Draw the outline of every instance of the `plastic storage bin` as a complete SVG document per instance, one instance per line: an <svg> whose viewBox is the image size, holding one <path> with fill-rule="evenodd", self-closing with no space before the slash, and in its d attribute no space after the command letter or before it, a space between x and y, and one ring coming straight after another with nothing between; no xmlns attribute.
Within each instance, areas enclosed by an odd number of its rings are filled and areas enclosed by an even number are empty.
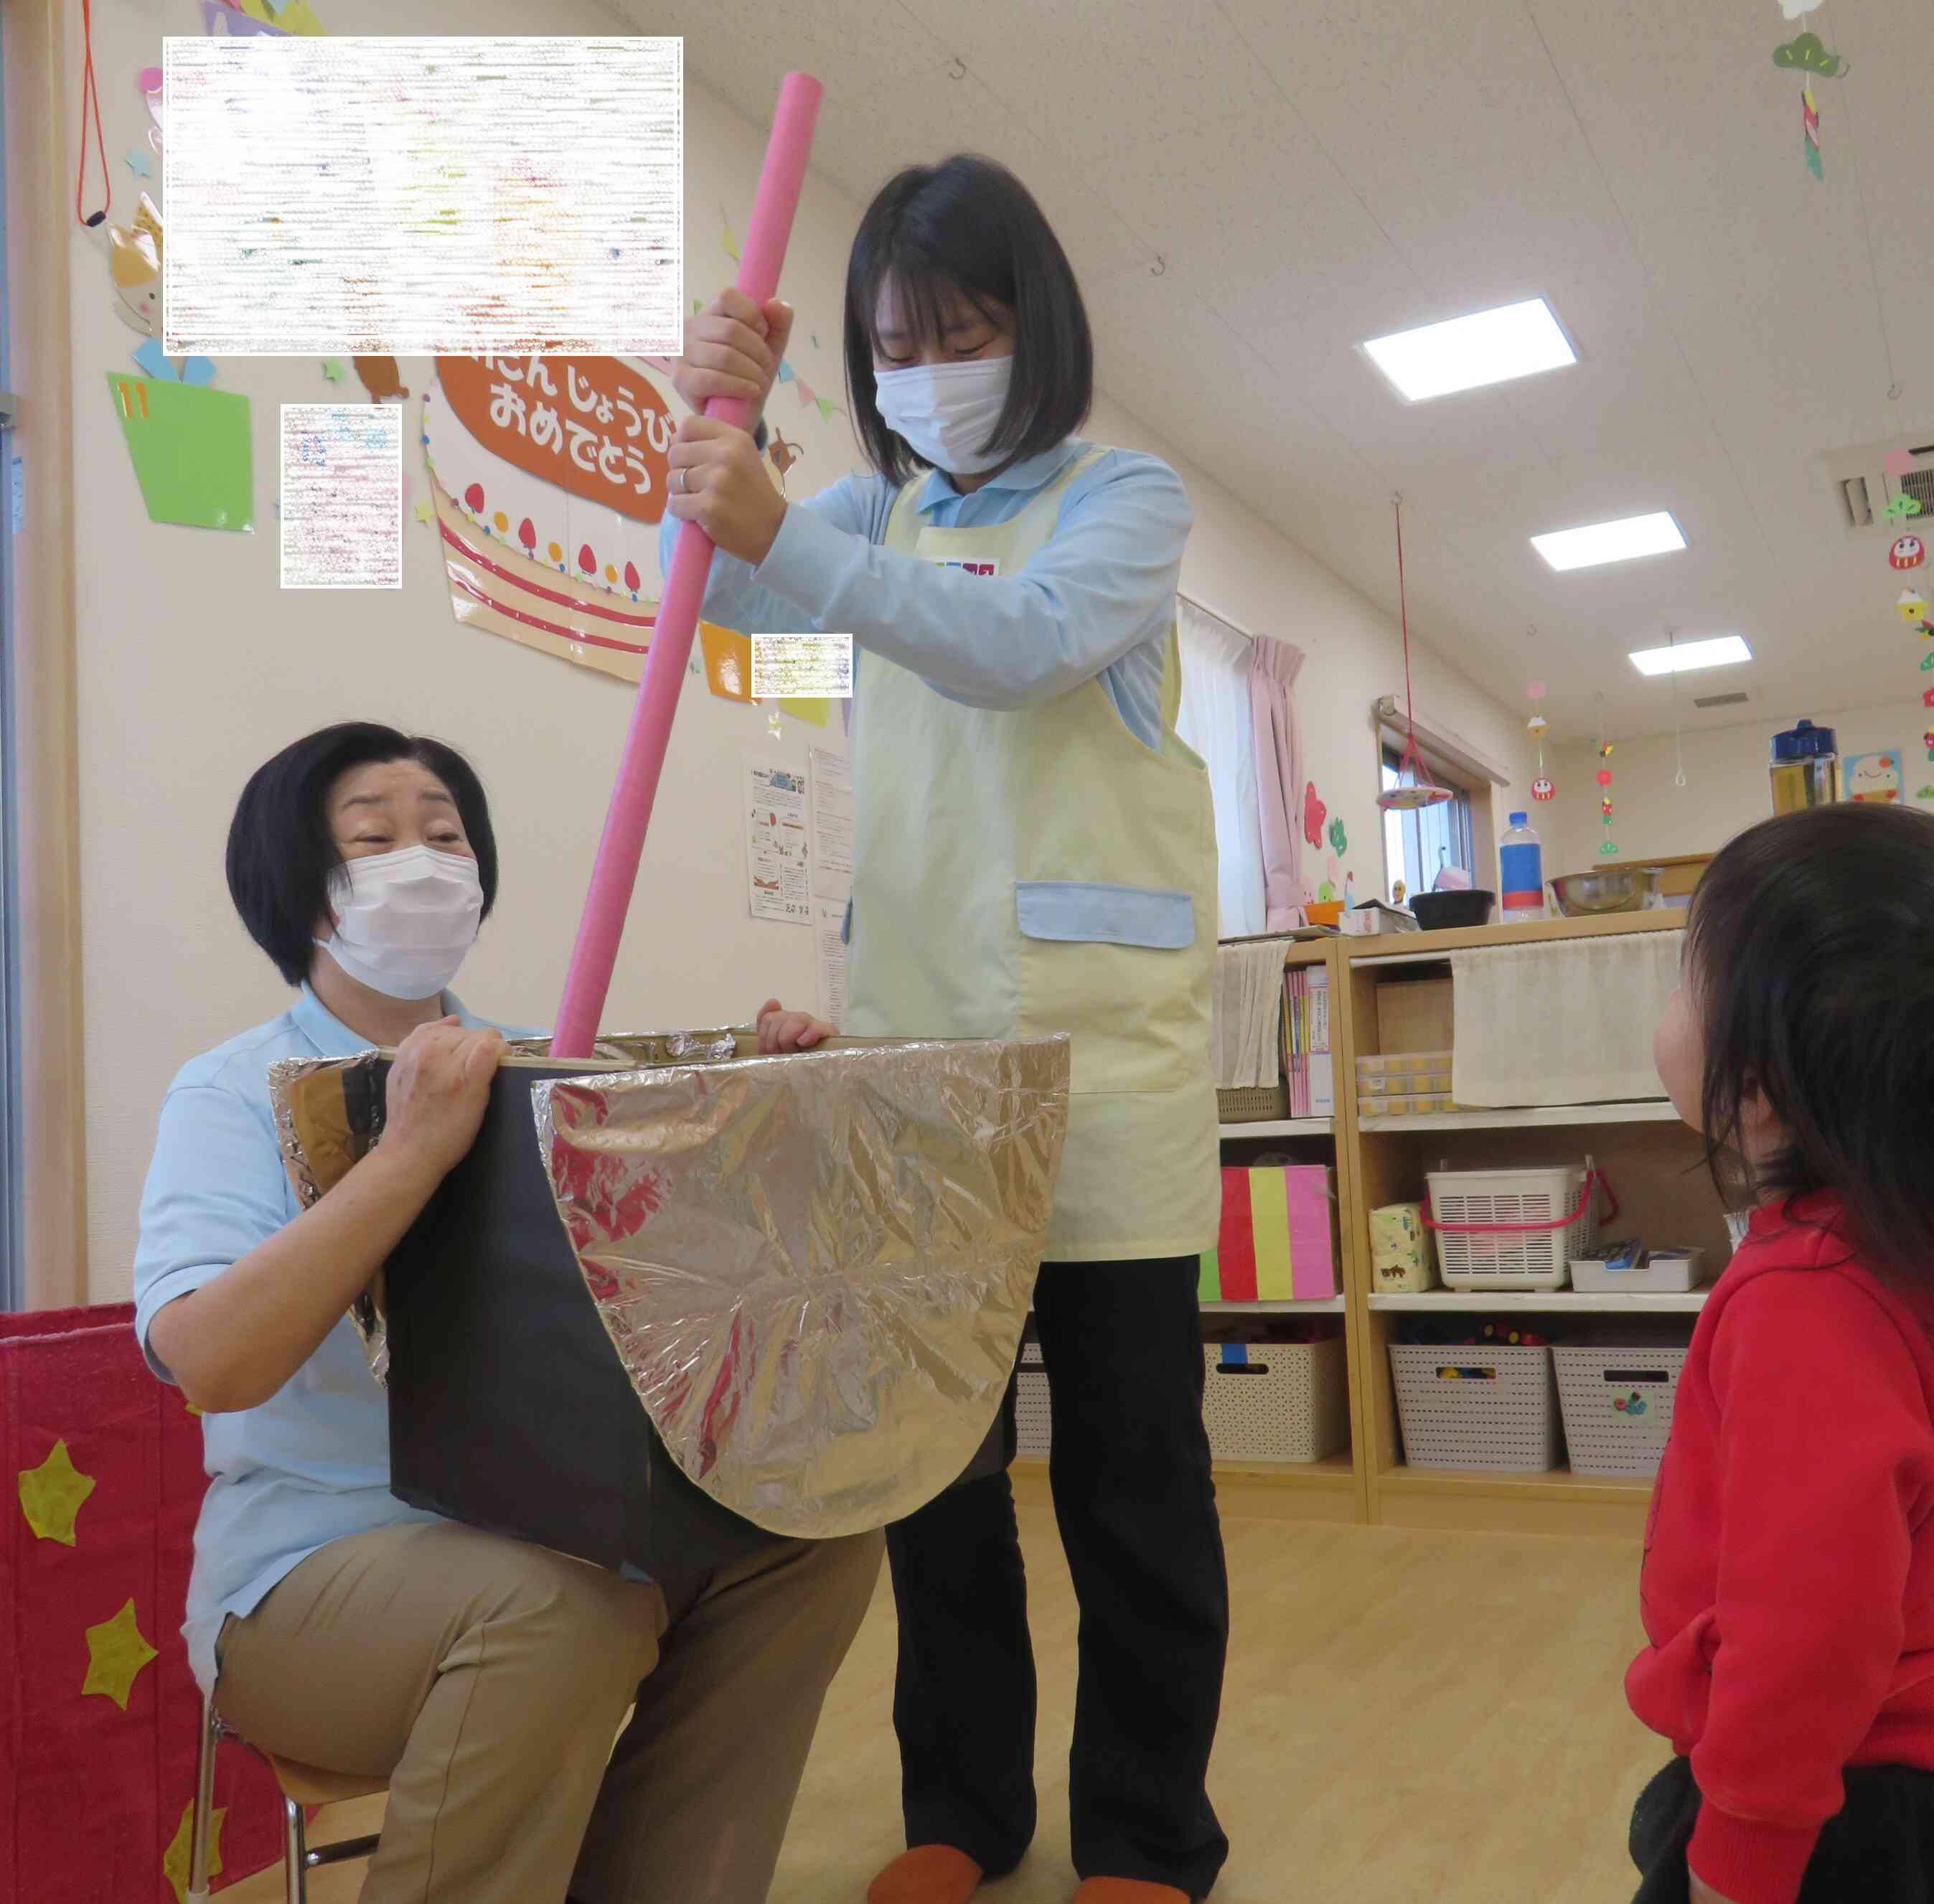
<svg viewBox="0 0 1934 1904"><path fill-rule="evenodd" d="M1449 1092L1453 1066L1453 1053L1447 1050L1408 1052L1360 1057L1356 1061L1359 1095L1370 1096L1394 1092Z"/></svg>
<svg viewBox="0 0 1934 1904"><path fill-rule="evenodd" d="M1588 1164L1514 1170L1440 1170L1426 1173L1441 1279L1448 1288L1468 1291L1556 1290L1567 1286L1571 1261L1595 1245L1598 1231L1596 1182Z"/></svg>
<svg viewBox="0 0 1934 1904"><path fill-rule="evenodd" d="M1252 1123L1288 1119L1291 1098L1286 1083L1271 1086L1219 1088L1217 1092L1219 1121L1224 1124Z"/></svg>
<svg viewBox="0 0 1934 1904"><path fill-rule="evenodd" d="M1348 1386L1344 1337L1339 1333L1314 1342L1254 1342L1206 1347L1204 1418L1213 1454L1216 1460L1306 1464L1323 1460L1348 1446Z"/></svg>
<svg viewBox="0 0 1934 1904"><path fill-rule="evenodd" d="M1583 1293L1684 1293L1697 1288L1702 1278L1704 1250L1695 1247L1680 1250L1652 1250L1634 1268L1616 1270L1600 1259L1575 1257L1570 1264L1573 1286Z"/></svg>
<svg viewBox="0 0 1934 1904"><path fill-rule="evenodd" d="M1484 1345L1392 1344L1390 1349L1405 1460L1411 1467L1546 1472L1559 1466L1562 1457L1560 1416L1550 1348Z"/></svg>
<svg viewBox="0 0 1934 1904"><path fill-rule="evenodd" d="M1688 1348L1654 1345L1557 1346L1553 1351L1571 1466L1574 1473L1610 1475L1651 1475L1656 1472L1671 1426L1676 1385Z"/></svg>

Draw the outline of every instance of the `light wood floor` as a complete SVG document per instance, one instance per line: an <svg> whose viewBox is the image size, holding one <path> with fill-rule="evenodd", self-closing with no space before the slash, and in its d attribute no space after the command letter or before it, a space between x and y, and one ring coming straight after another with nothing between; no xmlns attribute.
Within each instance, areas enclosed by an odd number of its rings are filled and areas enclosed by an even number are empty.
<svg viewBox="0 0 1934 1904"><path fill-rule="evenodd" d="M1234 1846L1216 1904L1348 1899L1351 1904L1489 1904L1519 1898L1549 1904L1618 1904L1634 1887L1622 1843L1632 1800L1665 1751L1627 1715L1619 1689L1623 1668L1639 1642L1635 1605L1636 1546L1627 1543L1234 1520L1225 1523L1236 1625L1211 1789ZM794 1821L772 1904L860 1904L868 1877L901 1846L890 1708L893 1641L891 1596L884 1587L831 1694ZM1022 1510L1042 1685L1040 1838L1019 1873L981 1893L988 1904L1064 1904L1074 1885L1067 1853L1065 1750L1071 1710L1075 1610L1050 1515L1032 1506ZM352 1904L360 1868L349 1866L312 1880L312 1904ZM280 1874L267 1873L222 1895L234 1904L275 1904ZM349 1806L321 1819L318 1836L375 1828Z"/></svg>

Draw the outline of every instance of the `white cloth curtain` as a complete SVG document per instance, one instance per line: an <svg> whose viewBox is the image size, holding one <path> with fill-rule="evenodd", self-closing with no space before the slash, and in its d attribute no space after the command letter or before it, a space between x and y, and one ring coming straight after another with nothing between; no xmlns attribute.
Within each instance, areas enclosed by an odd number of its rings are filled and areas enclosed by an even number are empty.
<svg viewBox="0 0 1934 1904"><path fill-rule="evenodd" d="M1582 1104L1664 1096L1652 1056L1652 1032L1678 981L1682 932L1617 935L1452 954L1454 1017L1453 1097L1457 1104L1473 1108Z"/></svg>
<svg viewBox="0 0 1934 1904"><path fill-rule="evenodd" d="M1212 792L1219 863L1219 937L1228 938L1261 934L1267 927L1255 728L1250 687L1252 644L1249 637L1184 598L1178 598L1178 630L1182 679L1178 732L1206 764Z"/></svg>

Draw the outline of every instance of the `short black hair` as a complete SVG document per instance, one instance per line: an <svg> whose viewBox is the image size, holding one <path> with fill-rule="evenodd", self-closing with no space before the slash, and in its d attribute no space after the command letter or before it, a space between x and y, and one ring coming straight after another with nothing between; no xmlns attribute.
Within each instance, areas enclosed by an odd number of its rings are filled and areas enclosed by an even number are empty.
<svg viewBox="0 0 1934 1904"><path fill-rule="evenodd" d="M301 985L312 966L317 921L329 911L330 880L343 865L326 809L330 790L343 774L362 766L411 760L437 776L453 797L477 865L483 896L482 917L489 917L497 890L498 856L486 795L476 773L459 752L443 743L369 722L347 722L321 729L282 750L252 773L239 800L227 839L226 871L230 896L246 929L289 985Z"/></svg>
<svg viewBox="0 0 1934 1904"><path fill-rule="evenodd" d="M1743 1088L1755 1081L1788 1136L1780 1152L1757 1167L1752 1185L1759 1198L1787 1203L1820 1190L1837 1193L1854 1248L1875 1268L1934 1282L1934 1175L1926 1153L1934 1108L1934 818L1906 807L1857 803L1821 806L1761 821L1737 836L1717 854L1696 887L1688 921L1687 975L1705 1044L1701 1115L1716 1182L1723 1151L1737 1149Z"/></svg>
<svg viewBox="0 0 1934 1904"><path fill-rule="evenodd" d="M1085 305L1068 257L1030 191L1009 169L986 157L960 153L935 164L905 168L883 187L863 215L850 257L845 297L845 347L848 387L857 432L869 462L893 484L902 484L922 462L880 415L874 371L879 292L890 279L899 288L923 342L941 336L942 300L955 291L984 313L996 304L1011 315L1015 331L1013 372L1006 404L985 449L1011 451L1011 462L1043 453L1071 436L1089 414L1093 396L1093 343Z"/></svg>

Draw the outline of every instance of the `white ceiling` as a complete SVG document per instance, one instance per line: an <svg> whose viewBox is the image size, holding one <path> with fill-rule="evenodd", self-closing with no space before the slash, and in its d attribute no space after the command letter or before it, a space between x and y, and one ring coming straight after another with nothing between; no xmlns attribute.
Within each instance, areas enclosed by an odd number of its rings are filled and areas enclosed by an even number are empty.
<svg viewBox="0 0 1934 1904"><path fill-rule="evenodd" d="M1823 456L1853 444L1934 442L1934 20L1924 0L1839 0L1793 23L1776 0L710 0L671 23L659 0L618 0L640 28L683 32L689 71L762 124L788 67L826 82L815 166L862 203L898 165L968 148L1006 160L1036 191L1080 270L1096 327L1102 386L1338 574L1395 613L1390 495L1402 492L1412 628L1511 704L1541 677L1557 737L1606 722L1622 734L1670 724L1672 684L1640 680L1624 656L1667 635L1743 633L1756 664L1682 679L1678 696L1750 687L1755 704L1710 720L1786 716L1911 694L1884 529L1847 532ZM1515 384L1406 407L1354 347L1364 338L1534 295L1548 298L1581 354L1578 366ZM1532 533L1662 508L1677 516L1689 550L1626 566L1555 576L1528 546ZM1770 59L1804 25L1851 60L1846 77L1815 80L1826 177L1816 183L1803 161L1799 77Z"/></svg>

